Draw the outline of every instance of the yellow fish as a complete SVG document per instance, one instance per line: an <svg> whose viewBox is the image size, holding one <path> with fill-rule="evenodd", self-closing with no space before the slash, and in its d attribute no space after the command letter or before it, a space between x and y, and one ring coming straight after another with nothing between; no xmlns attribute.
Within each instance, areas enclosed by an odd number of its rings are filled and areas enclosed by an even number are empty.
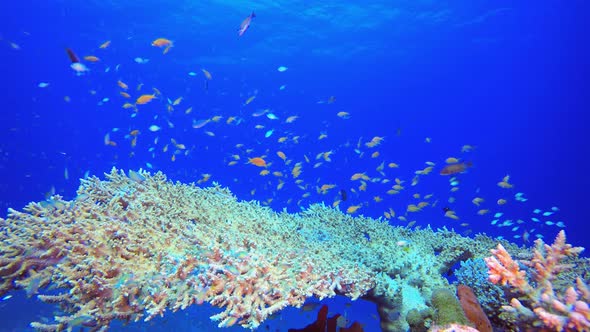
<svg viewBox="0 0 590 332"><path fill-rule="evenodd" d="M346 211L346 213L351 214L355 213L361 206L362 205L356 205L352 206L349 206Z"/></svg>
<svg viewBox="0 0 590 332"><path fill-rule="evenodd" d="M136 104L141 105L149 103L152 99L156 98L155 94L150 95L148 94L144 94L137 98L136 103Z"/></svg>
<svg viewBox="0 0 590 332"><path fill-rule="evenodd" d="M250 97L245 101L244 105L247 105L251 103L256 97L255 95Z"/></svg>
<svg viewBox="0 0 590 332"><path fill-rule="evenodd" d="M348 119L350 118L350 114L348 112L342 111L337 113L337 116L344 119Z"/></svg>

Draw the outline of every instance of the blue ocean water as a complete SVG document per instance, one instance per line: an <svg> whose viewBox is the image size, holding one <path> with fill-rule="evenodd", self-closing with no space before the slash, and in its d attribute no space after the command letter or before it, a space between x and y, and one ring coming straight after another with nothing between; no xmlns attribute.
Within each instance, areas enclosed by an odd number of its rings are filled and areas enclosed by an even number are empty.
<svg viewBox="0 0 590 332"><path fill-rule="evenodd" d="M403 226L415 220L416 225L453 228L463 234L485 233L530 246L537 235L551 241L564 224L570 244L589 247L587 193L590 177L587 170L590 55L585 17L589 6L585 1L506 2L398 1L267 1L255 3L232 1L146 1L129 3L114 1L10 1L3 4L0 43L3 109L0 124L0 211L22 208L27 202L44 200L50 192L72 199L82 177L103 174L113 167L163 172L173 181L195 182L210 174L206 186L215 181L230 188L239 199L262 201L274 209L295 212L315 202L333 203L344 189L349 197L339 208L360 205L357 214L378 218L390 208L404 216L407 205L417 203L412 194L432 195L430 206L402 221L392 217L390 224ZM51 308L16 292L13 298L0 302L3 331L23 331L32 319L52 316ZM216 327L206 318L216 311L203 307L195 307L150 323L130 324L124 330L211 330ZM335 299L329 307L365 324L368 331L375 331L378 325L373 304ZM290 309L268 322L270 331L301 327L313 320L315 313ZM458 190L452 193L451 177L438 175L449 156L473 165L456 177ZM66 47L80 56L98 56L99 62L81 60L90 70L79 76L70 68ZM161 94L135 111L121 107L144 94L152 94L155 87ZM256 155L273 162L269 176L258 175L262 169L245 162ZM306 187L300 190L289 171L299 161L303 165L300 177ZM432 174L421 176L417 185L411 186L416 171L427 167L426 161L435 164ZM168 38L174 43L167 53L151 45L156 38ZM366 192L350 177L362 172L377 181L368 181ZM257 13L248 30L238 38L240 23L252 12ZM397 195L386 194L396 177L407 187ZM444 218L444 206L456 211L461 220ZM217 117L221 118L195 130L193 122ZM376 136L384 138L382 144L370 149L365 144ZM324 196L315 189L324 184L337 185ZM122 97L118 80L127 84L131 98ZM506 189L497 185L507 174L514 188ZM274 153L282 150L292 162L288 167ZM471 203L476 196L485 199L480 208ZM234 155L240 155L237 165L229 166ZM299 116L293 123L285 123L289 116ZM117 146L105 144L106 134ZM319 153L332 151L328 161ZM491 224L497 212L502 213L495 225ZM471 152L461 152L464 145L472 146ZM487 214L477 215L478 209L490 209ZM152 124L161 128L153 133L149 128ZM376 170L383 163L385 176ZM497 227L508 219L514 224ZM269 109L260 117L251 114ZM531 242L522 242L525 231ZM519 192L526 201L514 199ZM213 75L209 81L202 70Z"/></svg>

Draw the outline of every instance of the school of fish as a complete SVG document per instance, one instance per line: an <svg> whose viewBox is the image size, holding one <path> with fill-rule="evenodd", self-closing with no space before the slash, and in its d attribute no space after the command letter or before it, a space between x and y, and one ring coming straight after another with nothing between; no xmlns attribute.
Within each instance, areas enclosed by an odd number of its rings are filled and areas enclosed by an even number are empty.
<svg viewBox="0 0 590 332"><path fill-rule="evenodd" d="M115 125L101 137L107 150L118 158L142 158L147 169L158 169L166 163L190 162L193 166L196 161L209 158L210 151L223 146L224 157L216 162L220 167L199 170L198 184L206 184L216 179L216 173L234 174L234 182L249 185L249 195L264 205L280 207L302 207L320 200L351 214L380 210L384 219L406 226L425 225L433 214L469 235L472 223L487 222L497 227L509 229L512 238L528 242L531 237L543 237L538 231L544 227L565 227L564 222L554 219L560 208L554 206L544 210L537 208L527 211L525 193L515 191L516 186L509 175L498 175L498 184L488 183L474 189L462 189L460 183L478 170L473 163L478 150L473 144L456 147L456 156L431 156L436 162L428 160L406 167L392 156L387 146L390 141L404 139L399 128L396 133L375 133L367 137L351 137L343 141L331 140L330 132L338 130L338 125L363 114L337 107L336 96L325 96L315 104L330 118L321 132L309 132L298 123L314 120L310 112L278 110L267 103L269 93L262 87L241 92L234 109L230 112L215 108L205 109L200 106L201 101L187 92L164 91L152 83L125 72L119 64L109 63L113 41L97 41L95 53L78 57L70 47L66 49L73 70L80 75L99 68L106 73L115 72L111 88L117 91L117 96L106 96L97 103L102 106L111 100L120 100L120 112L126 112L130 122ZM215 83L215 68L201 67L189 72L189 76L200 79L207 94ZM148 45L164 50L160 56L172 57L171 47L183 48L167 38L156 36ZM429 192L430 187L422 188L421 183L427 178L437 178L431 181L448 182L447 192ZM336 181L324 175L336 165L349 170L345 180ZM243 37L256 16L253 11L239 26L238 37ZM521 215L505 218L505 208L519 204L523 206ZM233 133L242 133L243 140L227 147L227 130ZM152 119L148 126L138 124L137 118ZM422 144L433 144L434 137L426 137ZM65 168L64 177L69 180L71 171ZM344 167L349 165L362 165L359 169ZM287 85L283 83L277 90L284 91ZM278 73L286 71L287 67L281 66ZM90 90L92 96L100 93L95 90ZM72 96L65 96L64 101L69 102ZM468 203L458 205L458 199ZM424 220L419 217L428 211ZM142 65L151 66L146 60Z"/></svg>

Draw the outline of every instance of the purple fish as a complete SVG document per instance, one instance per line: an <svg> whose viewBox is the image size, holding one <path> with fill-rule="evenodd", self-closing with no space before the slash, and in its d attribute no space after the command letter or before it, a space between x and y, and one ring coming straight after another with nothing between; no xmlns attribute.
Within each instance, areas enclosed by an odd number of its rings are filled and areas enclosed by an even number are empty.
<svg viewBox="0 0 590 332"><path fill-rule="evenodd" d="M249 27L253 18L257 16L255 14L253 11L248 17L243 20L238 31L238 35L241 37L246 31Z"/></svg>

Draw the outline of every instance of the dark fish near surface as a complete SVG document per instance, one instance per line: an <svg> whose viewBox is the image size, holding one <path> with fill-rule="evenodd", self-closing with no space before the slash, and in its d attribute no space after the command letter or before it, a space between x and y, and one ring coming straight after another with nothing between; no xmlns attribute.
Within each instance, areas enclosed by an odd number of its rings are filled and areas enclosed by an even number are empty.
<svg viewBox="0 0 590 332"><path fill-rule="evenodd" d="M460 163L450 164L446 166L440 171L440 175L450 175L464 172L466 169L472 166L472 162L462 162Z"/></svg>
<svg viewBox="0 0 590 332"><path fill-rule="evenodd" d="M248 17L243 20L238 31L238 34L240 37L246 32L250 25L253 18L257 16L255 14L253 11Z"/></svg>

